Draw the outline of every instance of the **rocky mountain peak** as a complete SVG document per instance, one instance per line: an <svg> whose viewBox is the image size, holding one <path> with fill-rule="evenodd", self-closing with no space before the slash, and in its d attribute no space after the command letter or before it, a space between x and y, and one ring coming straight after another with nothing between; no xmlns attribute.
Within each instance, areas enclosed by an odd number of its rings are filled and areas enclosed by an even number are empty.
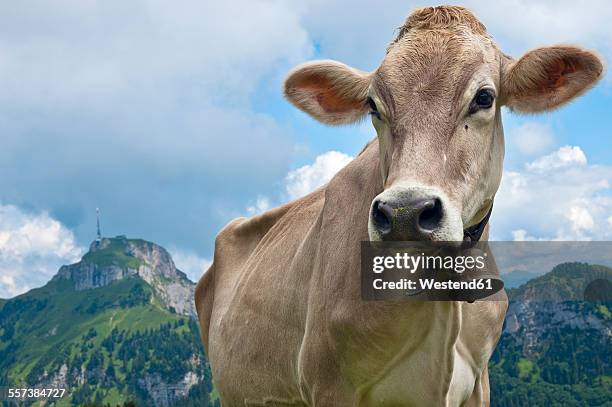
<svg viewBox="0 0 612 407"><path fill-rule="evenodd" d="M170 254L162 247L154 243L140 239L129 239L123 235L112 238L104 238L92 242L88 252L75 264L62 266L53 280L67 280L72 282L75 290L84 290L98 288L129 276L139 277L155 289L157 296L166 307L180 314L195 315L195 308L193 302L194 284L188 279L184 273L177 269Z"/></svg>

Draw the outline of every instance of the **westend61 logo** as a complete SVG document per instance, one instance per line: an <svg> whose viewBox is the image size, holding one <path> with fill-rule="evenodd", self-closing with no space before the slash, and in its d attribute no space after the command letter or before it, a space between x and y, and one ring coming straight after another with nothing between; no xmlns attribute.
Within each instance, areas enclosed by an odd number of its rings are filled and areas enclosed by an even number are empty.
<svg viewBox="0 0 612 407"><path fill-rule="evenodd" d="M496 295L503 287L497 268L486 242L464 246L449 243L429 242L362 242L361 259L362 294L363 300L397 300L440 301L472 301L486 299L494 300L499 298Z"/></svg>

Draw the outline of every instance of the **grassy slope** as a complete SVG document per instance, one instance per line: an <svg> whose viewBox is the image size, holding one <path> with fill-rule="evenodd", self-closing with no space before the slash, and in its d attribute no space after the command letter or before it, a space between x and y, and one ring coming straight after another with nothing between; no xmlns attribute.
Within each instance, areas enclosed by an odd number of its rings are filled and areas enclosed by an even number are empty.
<svg viewBox="0 0 612 407"><path fill-rule="evenodd" d="M47 358L60 348L64 348L74 343L71 353L76 352L77 346L81 344L83 335L93 328L98 334L92 341L95 347L115 328L130 331L140 331L156 328L164 323L186 318L171 313L155 304L154 296L151 303L122 308L118 307L103 309L105 305L115 304L118 298L126 297L138 285L143 285L145 290L152 290L138 278L126 278L104 287L90 290L78 291L67 289L70 283L63 281L53 282L42 288L37 289L17 298L45 301L46 305L42 310L26 306L15 327L16 336L12 338L13 342L19 343L19 352L18 363L12 366L9 377L13 383L25 383L25 378L36 362L42 358ZM87 308L93 303L101 304L102 311L90 313ZM8 344L0 341L0 351Z"/></svg>
<svg viewBox="0 0 612 407"><path fill-rule="evenodd" d="M125 251L127 239L117 238L111 238L108 246L101 250L91 251L85 254L80 262L87 263L94 263L101 267L105 267L111 265L118 265L125 268L137 269L142 264L140 260L132 256L128 255ZM128 241L139 245L147 244L147 242L136 239L131 239Z"/></svg>
<svg viewBox="0 0 612 407"><path fill-rule="evenodd" d="M612 268L600 265L592 265L584 263L564 263L553 268L550 272L529 281L519 287L508 290L508 294L510 301L521 298L525 293L529 289L544 293L553 289L558 292L561 298L568 300L583 300L583 292L588 282L596 278L601 278L612 279Z"/></svg>

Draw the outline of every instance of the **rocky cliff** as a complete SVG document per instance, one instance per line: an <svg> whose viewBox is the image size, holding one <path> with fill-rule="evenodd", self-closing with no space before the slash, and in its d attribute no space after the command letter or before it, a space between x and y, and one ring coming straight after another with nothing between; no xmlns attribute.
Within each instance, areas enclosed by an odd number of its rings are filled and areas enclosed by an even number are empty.
<svg viewBox="0 0 612 407"><path fill-rule="evenodd" d="M195 307L193 302L194 284L181 271L177 269L169 253L162 247L154 243L138 239L128 239L124 236L118 236L114 238L104 238L91 244L89 250L78 263L61 267L53 280L67 280L71 282L76 290L84 290L106 286L114 281L120 280L128 276L138 276L154 288L156 295L165 307L179 314L195 316Z"/></svg>
<svg viewBox="0 0 612 407"><path fill-rule="evenodd" d="M561 329L565 328L592 331L612 341L612 325L610 319L598 311L606 309L606 301L596 302L592 301L584 302L585 293L606 281L612 281L612 269L603 266L591 265L583 263L566 263L557 266L549 273L534 279L518 288L509 291L510 303L506 318L504 333L512 335L520 333L520 341L523 345L523 351L527 356L541 349L548 337L546 333L552 329ZM584 312L592 307L597 312Z"/></svg>

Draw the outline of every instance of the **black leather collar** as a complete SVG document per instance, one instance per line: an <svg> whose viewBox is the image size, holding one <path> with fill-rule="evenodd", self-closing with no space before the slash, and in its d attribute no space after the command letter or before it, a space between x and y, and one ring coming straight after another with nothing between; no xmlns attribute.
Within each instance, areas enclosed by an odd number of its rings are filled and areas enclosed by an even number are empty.
<svg viewBox="0 0 612 407"><path fill-rule="evenodd" d="M482 235L491 215L493 207L493 203L491 203L490 209L483 219L479 223L468 228L464 230L464 242L478 242Z"/></svg>

